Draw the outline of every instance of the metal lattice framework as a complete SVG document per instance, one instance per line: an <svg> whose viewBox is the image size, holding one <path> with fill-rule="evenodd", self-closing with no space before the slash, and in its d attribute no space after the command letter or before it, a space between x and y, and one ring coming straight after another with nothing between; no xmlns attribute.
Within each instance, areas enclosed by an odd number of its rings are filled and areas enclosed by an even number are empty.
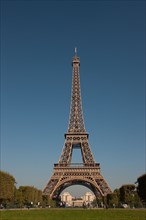
<svg viewBox="0 0 146 220"><path fill-rule="evenodd" d="M65 141L63 149L61 155L57 164L54 164L54 171L47 185L43 191L44 195L48 195L52 198L58 198L61 192L67 187L76 184L84 185L85 186L92 190L96 197L100 196L98 195L104 196L111 192L111 190L107 183L103 177L100 172L100 164L95 162L88 141L88 134L85 129L84 121L83 117L81 96L80 81L79 69L80 65L80 61L75 48L75 54L72 60L72 94L70 110L70 115L68 129L67 133L65 133ZM71 162L73 150L75 148L80 148L81 152L82 158L83 163L79 164L72 164Z"/></svg>
<svg viewBox="0 0 146 220"><path fill-rule="evenodd" d="M76 54L75 55L72 60L72 95L70 111L70 118L69 122L68 131L70 133L74 133L85 132L84 120L83 119L82 106L81 97L80 84L79 69L80 63L79 56L78 58Z"/></svg>

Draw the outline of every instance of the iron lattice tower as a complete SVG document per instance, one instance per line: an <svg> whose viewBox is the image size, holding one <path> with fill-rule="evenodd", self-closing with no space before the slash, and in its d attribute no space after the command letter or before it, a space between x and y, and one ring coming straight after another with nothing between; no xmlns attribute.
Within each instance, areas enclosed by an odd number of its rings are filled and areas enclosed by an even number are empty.
<svg viewBox="0 0 146 220"><path fill-rule="evenodd" d="M100 164L95 162L94 158L92 154L88 140L88 134L85 129L83 114L82 109L81 93L80 88L80 76L79 72L80 64L80 60L77 54L76 47L75 50L75 54L72 59L72 93L70 109L70 115L68 129L67 133L65 133L65 141L63 149L61 155L57 164L54 164L54 171L48 183L43 192L44 195L49 195L50 197L55 199L59 197L60 193L67 187L77 184L79 185L83 185L89 188L95 194L96 198L100 195L101 197L105 196L109 193L111 193L111 190L104 178L100 172ZM72 164L71 162L73 150L74 148L78 148L81 150L82 160L83 163L77 164Z"/></svg>

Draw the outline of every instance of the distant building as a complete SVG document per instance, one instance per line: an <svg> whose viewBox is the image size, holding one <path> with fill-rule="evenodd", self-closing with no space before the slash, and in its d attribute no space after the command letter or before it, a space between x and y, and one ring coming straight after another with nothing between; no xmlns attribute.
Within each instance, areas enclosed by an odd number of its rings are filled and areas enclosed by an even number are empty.
<svg viewBox="0 0 146 220"><path fill-rule="evenodd" d="M95 195L94 194L90 192L86 192L81 198L74 198L69 192L65 192L61 194L61 201L66 204L66 206L81 207L84 205L91 205L91 204L95 198Z"/></svg>
<svg viewBox="0 0 146 220"><path fill-rule="evenodd" d="M72 199L73 201L73 199L72 195L68 192L65 192L61 194L61 200L63 203L64 201L67 206L72 206L73 204Z"/></svg>
<svg viewBox="0 0 146 220"><path fill-rule="evenodd" d="M73 207L83 207L83 199L81 198L74 198L73 201Z"/></svg>
<svg viewBox="0 0 146 220"><path fill-rule="evenodd" d="M86 192L82 198L84 203L87 204L91 204L89 203L93 202L94 198L95 200L95 195L94 194L90 192Z"/></svg>

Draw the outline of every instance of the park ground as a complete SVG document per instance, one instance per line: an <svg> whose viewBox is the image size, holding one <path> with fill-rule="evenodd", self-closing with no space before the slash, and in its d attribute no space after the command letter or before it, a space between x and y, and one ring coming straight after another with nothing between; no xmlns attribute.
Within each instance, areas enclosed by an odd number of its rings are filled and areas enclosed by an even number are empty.
<svg viewBox="0 0 146 220"><path fill-rule="evenodd" d="M67 209L69 208L61 209L57 209L53 208L55 209L27 209L23 210L17 209L19 210L1 210L0 213L0 220L146 220L146 209Z"/></svg>

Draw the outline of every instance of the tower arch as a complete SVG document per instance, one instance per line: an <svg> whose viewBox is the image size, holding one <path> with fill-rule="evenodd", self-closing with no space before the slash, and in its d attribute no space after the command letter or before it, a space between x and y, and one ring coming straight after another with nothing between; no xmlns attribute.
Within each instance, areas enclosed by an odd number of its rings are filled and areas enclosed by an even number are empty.
<svg viewBox="0 0 146 220"><path fill-rule="evenodd" d="M84 178L84 179L81 177L72 177L70 178L66 178L62 180L61 179L58 185L56 185L56 186L52 192L52 194L50 195L52 199L56 198L60 198L59 197L63 190L71 186L75 185L79 185L84 186L91 190L97 199L99 196L104 197L104 194L101 190L99 185L98 187L98 184L93 180L95 179L89 178Z"/></svg>

